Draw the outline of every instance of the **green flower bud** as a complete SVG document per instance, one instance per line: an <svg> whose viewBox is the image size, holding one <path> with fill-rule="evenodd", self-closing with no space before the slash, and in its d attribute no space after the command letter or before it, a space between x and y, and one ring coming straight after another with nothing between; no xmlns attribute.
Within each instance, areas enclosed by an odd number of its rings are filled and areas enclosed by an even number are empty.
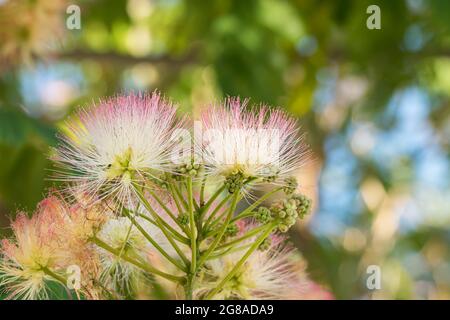
<svg viewBox="0 0 450 320"><path fill-rule="evenodd" d="M289 226L288 226L284 224L280 224L278 227L278 230L283 233L285 233L289 230Z"/></svg>
<svg viewBox="0 0 450 320"><path fill-rule="evenodd" d="M291 208L287 208L286 210L287 216L291 217L295 215L296 214L295 210Z"/></svg>
<svg viewBox="0 0 450 320"><path fill-rule="evenodd" d="M186 214L180 214L177 219L178 219L178 222L183 225L187 225L189 222L189 216Z"/></svg>
<svg viewBox="0 0 450 320"><path fill-rule="evenodd" d="M237 234L239 231L239 226L238 228L237 224L233 223L233 224L228 225L226 229L226 234L229 236L233 236L237 235Z"/></svg>
<svg viewBox="0 0 450 320"><path fill-rule="evenodd" d="M300 194L296 194L292 196L292 199L296 202L297 210L296 210L299 217L302 218L311 211L312 201L305 196Z"/></svg>
<svg viewBox="0 0 450 320"><path fill-rule="evenodd" d="M260 206L262 207L259 207L257 212L255 214L255 219L259 222L263 224L264 224L270 221L272 217L271 218L271 213L270 209Z"/></svg>
<svg viewBox="0 0 450 320"><path fill-rule="evenodd" d="M288 199L283 200L276 203L270 208L270 210L273 216L279 224L278 228L280 232L287 232L296 222L299 217L302 218L310 211L311 205L311 200L303 195L299 194L294 194Z"/></svg>
<svg viewBox="0 0 450 320"><path fill-rule="evenodd" d="M295 224L296 220L295 218L291 217L287 217L285 220L286 224L289 226L291 226Z"/></svg>
<svg viewBox="0 0 450 320"><path fill-rule="evenodd" d="M298 183L296 178L294 177L289 177L284 180L285 186L284 184L283 191L288 195L289 195L293 194L298 187Z"/></svg>
<svg viewBox="0 0 450 320"><path fill-rule="evenodd" d="M265 251L269 249L271 245L271 241L272 242L270 237L268 237L259 245L258 250L263 251Z"/></svg>
<svg viewBox="0 0 450 320"><path fill-rule="evenodd" d="M187 159L184 164L180 164L176 170L177 174L174 175L174 178L178 180L182 180L183 179L183 175L188 175L194 177L198 175L201 168L201 164L194 163L194 159Z"/></svg>
<svg viewBox="0 0 450 320"><path fill-rule="evenodd" d="M245 181L245 177L244 176L240 171L236 171L226 176L225 181L225 185L229 193L233 193L241 189Z"/></svg>

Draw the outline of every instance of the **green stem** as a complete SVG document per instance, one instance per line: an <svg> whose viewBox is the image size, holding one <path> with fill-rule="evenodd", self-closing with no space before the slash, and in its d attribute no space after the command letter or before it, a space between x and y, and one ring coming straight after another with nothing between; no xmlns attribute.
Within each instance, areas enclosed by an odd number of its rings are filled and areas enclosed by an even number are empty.
<svg viewBox="0 0 450 320"><path fill-rule="evenodd" d="M188 275L187 277L187 281L185 287L185 296L186 300L192 300L193 298L193 275Z"/></svg>
<svg viewBox="0 0 450 320"><path fill-rule="evenodd" d="M136 220L135 218L130 215L126 210L125 213L126 215L130 220L142 234L163 256L175 266L181 270L186 272L185 267L184 267L175 259L168 254L142 227Z"/></svg>
<svg viewBox="0 0 450 320"><path fill-rule="evenodd" d="M212 234L214 234L217 232L213 231L211 233L211 230L215 228L218 223L220 223L225 215L227 213L225 212L224 212L216 219L209 224L207 229L205 228L208 231L206 237L208 237ZM240 196L239 194L238 202L243 198L242 193ZM231 223L235 221L235 217L230 220L230 224ZM228 195L227 198L228 200L228 197L231 195ZM214 214L216 214L215 212Z"/></svg>
<svg viewBox="0 0 450 320"><path fill-rule="evenodd" d="M186 210L188 209L188 205L183 196L182 193L178 187L174 184L172 184L174 190L182 204Z"/></svg>
<svg viewBox="0 0 450 320"><path fill-rule="evenodd" d="M219 195L225 190L226 186L224 185L218 189L211 197L202 209L201 215L202 219L205 214L206 214L210 207Z"/></svg>
<svg viewBox="0 0 450 320"><path fill-rule="evenodd" d="M233 198L232 203L229 209L228 214L224 223L223 224L222 229L221 227L220 232L213 242L202 257L201 257L198 265L201 266L207 259L210 254L215 250L217 246L220 242L225 232L231 218L237 205L239 193L235 192L237 193L233 194Z"/></svg>
<svg viewBox="0 0 450 320"><path fill-rule="evenodd" d="M167 185L169 186L169 190L175 203L177 207L179 215L180 213L181 215L184 211L181 207L181 205L177 195L171 182Z"/></svg>
<svg viewBox="0 0 450 320"><path fill-rule="evenodd" d="M169 185L170 191L177 207L178 209L179 215L183 214L187 209L187 205L184 200L181 196L179 192L179 191L174 184L170 183ZM183 230L184 230L185 234L190 238L191 234L190 231L189 226L185 226Z"/></svg>
<svg viewBox="0 0 450 320"><path fill-rule="evenodd" d="M56 280L60 282L65 286L67 285L67 279L64 277L54 272L47 267L41 267L41 270L46 274L50 276Z"/></svg>
<svg viewBox="0 0 450 320"><path fill-rule="evenodd" d="M223 280L204 298L207 299L212 299L223 287L229 280L231 280L243 265L248 258L261 244L271 233L276 226L272 223L269 228L260 236L243 256Z"/></svg>
<svg viewBox="0 0 450 320"><path fill-rule="evenodd" d="M148 221L157 227L160 228L160 224L159 224L154 220L143 214L139 213L134 213L138 216L141 217L146 220ZM174 236L178 241L184 244L189 245L189 239L182 237L184 238L180 238L175 235Z"/></svg>
<svg viewBox="0 0 450 320"><path fill-rule="evenodd" d="M193 206L194 209L195 207L195 210L199 211L200 207L195 198L192 198ZM186 181L183 185L185 188L188 195L189 193L189 188L191 188L191 189L193 188L188 186L188 182ZM191 185L192 183L192 179L189 175L188 181L190 177L191 179ZM189 199L188 201L188 211L189 209Z"/></svg>
<svg viewBox="0 0 450 320"><path fill-rule="evenodd" d="M217 213L229 199L231 196L231 194L228 194L216 207L212 212L206 221L204 225L204 229L206 230L208 229L210 224L212 220L215 216Z"/></svg>
<svg viewBox="0 0 450 320"><path fill-rule="evenodd" d="M156 212L152 213L151 211L152 216L156 219L154 220L150 219L150 218L143 214L137 214L147 220L159 228L165 233L168 232L178 241L183 244L188 245L189 243L189 239L185 237L178 232L172 227L166 223L163 219L159 217ZM155 214L156 216L157 214L158 218L155 218Z"/></svg>
<svg viewBox="0 0 450 320"><path fill-rule="evenodd" d="M209 229L206 233L205 238L206 238L210 237L220 232L220 228L219 230L214 230L214 229L227 214L227 211L224 211L221 215L210 224ZM231 223L231 220L230 221Z"/></svg>
<svg viewBox="0 0 450 320"><path fill-rule="evenodd" d="M158 203L161 207L169 216L178 226L181 229L186 233L185 227L181 224L171 211L164 203L155 193L150 190L147 190Z"/></svg>
<svg viewBox="0 0 450 320"><path fill-rule="evenodd" d="M232 223L237 221L241 219L248 218L254 216L254 213L252 212L247 212L247 213L243 215L241 214L239 214L232 219L231 222Z"/></svg>
<svg viewBox="0 0 450 320"><path fill-rule="evenodd" d="M278 187L274 189L273 189L264 195L259 199L256 201L251 205L244 210L238 215L233 219L235 220L240 219L241 217L246 215L253 211L253 210L261 204L267 199L274 194L283 189L283 187Z"/></svg>
<svg viewBox="0 0 450 320"><path fill-rule="evenodd" d="M118 258L119 260L124 251L126 246L127 246L128 241L131 234L131 231L133 227L133 224L131 223L128 229L125 240L122 245L119 252ZM123 211L125 212L125 207Z"/></svg>
<svg viewBox="0 0 450 320"><path fill-rule="evenodd" d="M159 227L159 226L156 221L155 221L143 214L139 213L135 213L135 215L137 215L142 218L148 221L157 227Z"/></svg>
<svg viewBox="0 0 450 320"><path fill-rule="evenodd" d="M143 263L139 262L125 254L120 257L122 259L136 266L149 273L154 274L176 283L180 283L184 280L182 277L178 277L164 272ZM90 240L95 244L105 250L117 256L120 254L119 250L113 248L106 243L100 239L94 236Z"/></svg>
<svg viewBox="0 0 450 320"><path fill-rule="evenodd" d="M224 249L230 246L232 246L241 242L257 234L267 228L267 225L263 225L250 230L249 232L242 236L229 242L224 244L217 247L217 250Z"/></svg>
<svg viewBox="0 0 450 320"><path fill-rule="evenodd" d="M145 197L143 193L143 189L138 186L139 185L134 185L135 191L137 193L138 197L145 207L152 215L154 218L156 223L162 225L170 231L177 240L183 243L187 244L189 243L189 239L185 237L167 223L165 220L161 218L157 212L153 209L151 205Z"/></svg>
<svg viewBox="0 0 450 320"><path fill-rule="evenodd" d="M135 189L138 196L141 201L144 205L145 207L151 214L157 223L159 228L163 233L169 242L178 254L183 261L184 261L186 265L189 265L189 261L185 256L184 254L175 242L172 237L165 228L166 224L153 209L150 204L139 189L135 186ZM189 241L188 239L185 240Z"/></svg>
<svg viewBox="0 0 450 320"><path fill-rule="evenodd" d="M205 188L206 184L207 176L206 174L203 174L202 183L201 182L200 199L200 206L203 207L204 205Z"/></svg>
<svg viewBox="0 0 450 320"><path fill-rule="evenodd" d="M225 255L243 250L248 248L253 244L247 244L249 245L245 245L233 248L229 248L221 252L210 256L207 260L213 260L221 257Z"/></svg>
<svg viewBox="0 0 450 320"><path fill-rule="evenodd" d="M213 230L216 226L217 224L221 222L224 217L227 213L227 211L224 211L222 214L217 217L217 219L216 219L209 224L207 230L205 227L206 233L205 238L209 237L212 235L217 234L217 230ZM238 200L238 202L242 199L242 195L239 195L237 202ZM234 220L234 218L233 217L230 221L231 224ZM232 195L229 195L225 198L228 199L230 198L228 197ZM215 212L214 215L216 214Z"/></svg>
<svg viewBox="0 0 450 320"><path fill-rule="evenodd" d="M195 221L194 210L192 181L192 177L188 177L187 182L188 200L189 212L189 216L191 237L191 247L192 255L191 264L191 268L190 270L192 275L194 275L196 271L197 249L197 230Z"/></svg>

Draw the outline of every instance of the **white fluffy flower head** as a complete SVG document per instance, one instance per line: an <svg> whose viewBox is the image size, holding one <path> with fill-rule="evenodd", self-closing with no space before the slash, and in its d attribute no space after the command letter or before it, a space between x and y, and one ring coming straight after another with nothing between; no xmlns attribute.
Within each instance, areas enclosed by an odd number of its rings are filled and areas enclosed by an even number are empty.
<svg viewBox="0 0 450 320"><path fill-rule="evenodd" d="M253 253L238 272L213 298L216 299L283 299L285 295L291 288L297 284L296 280L298 276L295 265L291 260L293 253L292 248L288 245L282 243L285 239L273 235L267 250L258 250ZM200 296L209 290L214 289L227 275L241 258L245 251L239 251L210 261L204 277L203 288L196 293ZM252 238L246 243L250 243L256 239Z"/></svg>
<svg viewBox="0 0 450 320"><path fill-rule="evenodd" d="M298 133L297 121L280 110L272 110L264 106L257 109L247 109L247 101L242 102L237 98L229 98L224 104L217 106L211 106L202 113L202 127L204 136L198 149L203 159L206 169L209 174L227 177L238 174L245 179L251 178L255 180L272 182L287 177L302 164L308 154L307 149Z"/></svg>
<svg viewBox="0 0 450 320"><path fill-rule="evenodd" d="M57 151L56 161L62 168L60 179L75 183L79 192L90 197L100 199L112 196L124 202L131 203L133 191L133 182L138 184L150 177L154 177L158 172L171 170L170 151L176 140L176 130L180 125L176 117L176 109L168 102L161 98L159 94L155 93L151 95L132 94L125 96L118 96L101 102L91 110L82 110L79 114L79 120L67 123L68 131Z"/></svg>

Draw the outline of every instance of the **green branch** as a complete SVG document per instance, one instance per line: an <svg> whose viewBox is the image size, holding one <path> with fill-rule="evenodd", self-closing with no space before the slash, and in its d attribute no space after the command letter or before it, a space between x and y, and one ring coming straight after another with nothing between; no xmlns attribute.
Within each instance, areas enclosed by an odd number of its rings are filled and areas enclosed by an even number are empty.
<svg viewBox="0 0 450 320"><path fill-rule="evenodd" d="M142 227L139 223L137 223L136 219L133 217L126 211L125 213L126 215L130 220L133 224L149 242L169 261L176 267L183 271L186 271L185 267L182 266L177 260L172 257L154 240Z"/></svg>
<svg viewBox="0 0 450 320"><path fill-rule="evenodd" d="M210 299L214 297L223 287L226 283L232 279L243 265L251 254L252 254L271 233L275 227L275 224L271 224L267 229L254 243L250 248L242 257L238 262L223 280L212 290L208 294L204 299Z"/></svg>
<svg viewBox="0 0 450 320"><path fill-rule="evenodd" d="M216 237L212 244L211 244L207 250L201 257L199 262L199 266L200 266L207 260L209 255L215 250L217 246L220 242L225 232L231 218L237 205L238 199L238 193L234 193L236 194L233 194L233 198L232 203L230 207L225 221L219 233Z"/></svg>
<svg viewBox="0 0 450 320"><path fill-rule="evenodd" d="M155 268L140 262L132 258L125 254L126 255L121 255L120 259L130 263L143 270L149 273L157 275L166 279L177 283L181 283L184 279L181 277L179 277L166 273ZM101 248L115 255L115 256L119 256L120 253L118 249L115 249L100 239L94 236L90 240L95 244Z"/></svg>

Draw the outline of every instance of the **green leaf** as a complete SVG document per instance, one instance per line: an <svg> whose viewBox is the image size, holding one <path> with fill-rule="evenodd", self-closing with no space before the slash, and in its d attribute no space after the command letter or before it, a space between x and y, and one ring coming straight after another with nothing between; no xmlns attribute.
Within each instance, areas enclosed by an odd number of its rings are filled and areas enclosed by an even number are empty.
<svg viewBox="0 0 450 320"><path fill-rule="evenodd" d="M0 109L0 144L7 145L23 145L25 142L30 129L30 124L28 120L25 116L18 112L12 110L4 109Z"/></svg>
<svg viewBox="0 0 450 320"><path fill-rule="evenodd" d="M21 148L15 148L0 146L0 179L0 193L2 196L2 202L12 209L17 207L30 210L34 208L37 202L42 198L45 188L49 186L49 182L46 180L48 171L46 169L50 167L50 163L46 156L46 152L39 149L31 145L25 145Z"/></svg>
<svg viewBox="0 0 450 320"><path fill-rule="evenodd" d="M48 124L42 122L36 119L30 118L24 114L14 109L0 108L0 145L6 145L20 147L26 143L30 137L34 139L36 137L47 144L54 145L56 142L56 131L54 127Z"/></svg>

